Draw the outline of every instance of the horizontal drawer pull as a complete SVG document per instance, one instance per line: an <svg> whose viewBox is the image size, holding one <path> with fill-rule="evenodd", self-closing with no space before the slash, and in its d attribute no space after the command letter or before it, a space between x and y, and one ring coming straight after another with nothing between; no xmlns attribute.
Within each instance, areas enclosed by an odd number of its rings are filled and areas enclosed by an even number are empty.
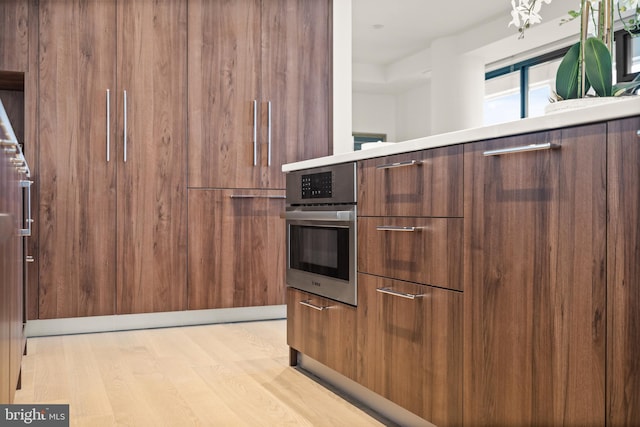
<svg viewBox="0 0 640 427"><path fill-rule="evenodd" d="M423 294L416 294L406 293L394 290L390 288L376 288L376 291L383 294L386 294L407 299L416 300L414 299L420 298L424 296Z"/></svg>
<svg viewBox="0 0 640 427"><path fill-rule="evenodd" d="M387 169L402 167L411 166L417 166L422 165L423 162L420 160L409 160L411 161L407 161L392 163L376 166L376 169L382 170Z"/></svg>
<svg viewBox="0 0 640 427"><path fill-rule="evenodd" d="M312 300L305 300L298 302L302 305L313 309L318 311L322 311L326 310L330 308L329 306L322 306L316 305L310 302Z"/></svg>
<svg viewBox="0 0 640 427"><path fill-rule="evenodd" d="M396 226L378 226L377 225L376 230L380 231L384 231L405 232L412 232L421 231L423 227L408 226L410 227Z"/></svg>
<svg viewBox="0 0 640 427"><path fill-rule="evenodd" d="M547 143L542 144L532 144L523 146L511 147L502 149L490 150L484 152L483 155L486 156L496 156L506 154L518 153L525 152L545 150L555 149L559 149L561 146L557 144Z"/></svg>
<svg viewBox="0 0 640 427"><path fill-rule="evenodd" d="M287 197L283 195L231 195L230 198L233 199L284 199Z"/></svg>

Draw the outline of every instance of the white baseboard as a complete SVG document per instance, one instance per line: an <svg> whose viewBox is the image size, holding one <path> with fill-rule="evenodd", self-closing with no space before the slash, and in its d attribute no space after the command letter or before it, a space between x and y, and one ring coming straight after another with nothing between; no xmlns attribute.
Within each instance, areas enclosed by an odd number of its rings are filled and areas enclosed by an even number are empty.
<svg viewBox="0 0 640 427"><path fill-rule="evenodd" d="M278 305L276 306L248 307L152 313L85 317L57 319L35 320L28 320L25 331L27 337L76 334L115 331L169 327L187 326L207 324L282 319L286 319L286 305Z"/></svg>

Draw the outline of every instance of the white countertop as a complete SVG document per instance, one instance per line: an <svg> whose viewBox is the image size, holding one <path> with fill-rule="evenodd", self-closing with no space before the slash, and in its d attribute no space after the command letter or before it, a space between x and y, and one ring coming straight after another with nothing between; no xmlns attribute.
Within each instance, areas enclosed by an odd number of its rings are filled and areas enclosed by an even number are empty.
<svg viewBox="0 0 640 427"><path fill-rule="evenodd" d="M591 107L553 113L538 117L528 118L496 125L475 128L425 137L363 150L345 153L313 159L282 165L282 171L286 172L323 166L383 156L457 144L554 129L640 115L640 96L618 98L609 103Z"/></svg>

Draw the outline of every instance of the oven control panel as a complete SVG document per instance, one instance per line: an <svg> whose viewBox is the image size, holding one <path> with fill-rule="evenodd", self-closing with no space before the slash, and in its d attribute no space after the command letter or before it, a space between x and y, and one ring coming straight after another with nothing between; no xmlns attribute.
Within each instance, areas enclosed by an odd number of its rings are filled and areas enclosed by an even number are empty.
<svg viewBox="0 0 640 427"><path fill-rule="evenodd" d="M355 180L356 167L356 163L346 163L330 166L289 172L286 177L286 197L288 205L298 205L339 204L355 204L356 200L356 178Z"/></svg>
<svg viewBox="0 0 640 427"><path fill-rule="evenodd" d="M328 171L326 172L322 172L303 175L301 177L301 199L309 199L328 198L332 197L333 181L332 172Z"/></svg>

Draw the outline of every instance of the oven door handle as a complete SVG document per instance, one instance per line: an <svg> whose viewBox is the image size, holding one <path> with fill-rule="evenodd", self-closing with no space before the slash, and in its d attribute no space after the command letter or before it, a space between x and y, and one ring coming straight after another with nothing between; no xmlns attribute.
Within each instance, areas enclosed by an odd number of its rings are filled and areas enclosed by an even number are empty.
<svg viewBox="0 0 640 427"><path fill-rule="evenodd" d="M325 221L351 221L355 219L355 210L347 210L345 211L288 211L284 212L284 218L288 220Z"/></svg>

